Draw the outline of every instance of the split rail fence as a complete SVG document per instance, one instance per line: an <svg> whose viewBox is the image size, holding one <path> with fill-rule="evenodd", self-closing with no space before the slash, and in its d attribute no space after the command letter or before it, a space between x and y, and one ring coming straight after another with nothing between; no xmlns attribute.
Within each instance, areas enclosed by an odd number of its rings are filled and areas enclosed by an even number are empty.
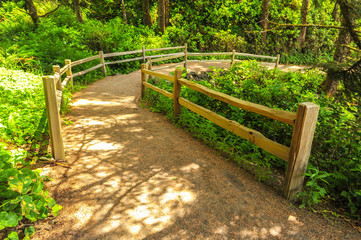
<svg viewBox="0 0 361 240"><path fill-rule="evenodd" d="M296 113L273 109L257 104L241 100L236 98L210 89L194 82L181 78L181 70L177 69L174 76L162 74L155 71L165 68L169 68L181 65L187 70L187 63L191 62L208 61L217 61L228 62L232 65L240 61L237 56L268 59L275 62L275 69L279 65L279 55L276 57L233 52L199 53L191 53L187 51L187 43L185 46L151 49L145 49L125 52L109 53L104 54L101 50L97 55L72 62L71 60L65 60L65 66L61 68L58 66L53 66L54 74L51 76L44 76L43 79L51 142L52 155L57 160L65 159L64 147L61 129L60 112L60 108L62 100L62 91L70 82L71 88L73 85L73 78L80 76L97 69L101 68L105 77L107 73L106 65L118 64L135 61L141 61L145 62L141 65L142 79L142 97L146 87L156 91L174 100L174 115L176 120L179 117L181 106L185 107L233 133L249 141L276 156L288 162L288 164L284 186L284 194L287 199L293 198L302 188L305 173L310 153L319 110L319 106L312 103L300 103ZM281 121L294 126L292 140L290 148L269 139L260 133L244 126L235 121L227 119L209 110L180 97L181 85L200 92L215 99L222 101L236 107L249 111L263 115L276 120ZM158 77L173 82L174 86L173 93L168 92L149 83L147 80L149 76ZM100 63L88 69L76 73L72 73L72 67L98 59ZM206 56L230 56L230 59L204 60L190 60L189 57L203 57ZM170 60L176 59L181 57L183 61L165 66L161 67L154 66L153 64ZM136 54L143 56L107 62L106 63L105 58L110 58ZM182 52L157 55L147 55L147 52L156 51L161 51L176 50L183 49ZM66 75L65 79L61 80L64 73Z"/></svg>

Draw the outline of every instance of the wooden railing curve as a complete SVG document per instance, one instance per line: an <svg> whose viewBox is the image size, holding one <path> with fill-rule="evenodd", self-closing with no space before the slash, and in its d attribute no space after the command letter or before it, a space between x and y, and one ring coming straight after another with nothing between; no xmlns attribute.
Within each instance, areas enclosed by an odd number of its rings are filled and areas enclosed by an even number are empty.
<svg viewBox="0 0 361 240"><path fill-rule="evenodd" d="M151 64L151 60L146 63L142 64L141 71L142 90L141 95L143 98L145 87L149 88L173 99L174 105L174 117L177 122L180 112L180 105L198 114L225 129L247 140L268 152L288 162L284 186L284 196L288 199L292 199L298 192L302 190L305 172L310 154L319 110L319 106L310 102L303 103L299 103L298 108L296 113L270 108L254 103L241 100L226 94L215 91L197 83L181 78L182 70L176 68L174 76L163 74L150 70ZM269 139L259 132L244 126L235 121L226 118L210 110L193 103L186 99L180 97L181 86L185 86L208 96L244 110L260 114L275 120L281 121L293 126L293 133L290 147L285 146ZM148 82L148 76L153 76L173 82L174 86L173 93L164 90L153 85Z"/></svg>
<svg viewBox="0 0 361 240"><path fill-rule="evenodd" d="M83 75L97 69L101 68L105 77L107 74L106 66L109 65L142 60L142 96L146 87L161 93L170 98L173 98L175 119L178 119L180 112L180 106L185 107L210 120L222 127L246 139L274 155L288 162L284 192L287 198L293 198L296 193L301 190L303 182L303 175L307 165L312 143L313 136L317 120L319 106L311 103L300 103L298 107L297 113L293 113L281 110L273 109L253 103L244 101L222 93L217 92L199 84L181 78L181 71L176 69L175 76L166 75L154 71L157 70L183 65L186 70L189 62L204 61L221 61L228 62L232 65L236 62L241 61L236 59L237 56L251 57L269 59L275 61L275 68L278 67L280 56L275 57L243 53L239 53L234 50L230 52L202 53L190 53L187 49L187 43L183 46L151 49L144 48L137 50L124 52L106 53L99 51L97 55L75 61L65 60L65 64L61 69L60 66L53 66L53 76L44 76L43 80L51 141L52 155L57 161L65 158L64 148L61 129L60 113L60 109L62 101L62 92L65 87L69 85L73 88L73 78ZM294 126L292 141L290 147L284 146L267 138L259 132L248 128L234 121L225 118L211 111L180 97L181 86L185 86L236 107L263 115L276 120L281 121ZM174 89L172 94L147 82L148 76L153 76L174 82ZM74 66L80 65L98 59L99 63L91 68L74 73L71 71ZM202 57L205 56L230 56L230 59L214 60L189 60L188 57ZM142 56L133 58L113 61L105 61L106 58L136 54L140 54L141 52ZM160 67L152 66L153 63L164 62L182 57L183 61L165 66ZM178 49L184 50L182 52L153 55L147 55L148 52L157 51L176 50ZM62 80L64 73L67 76Z"/></svg>

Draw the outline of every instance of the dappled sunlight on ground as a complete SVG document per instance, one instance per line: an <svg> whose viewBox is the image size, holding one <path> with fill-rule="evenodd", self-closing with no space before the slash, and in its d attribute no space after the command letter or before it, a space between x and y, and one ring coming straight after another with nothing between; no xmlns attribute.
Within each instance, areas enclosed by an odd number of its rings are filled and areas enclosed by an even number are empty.
<svg viewBox="0 0 361 240"><path fill-rule="evenodd" d="M100 81L75 95L72 112L65 117L73 123L65 126L63 130L68 168L56 166L54 171L47 171L55 181L49 183L52 194L58 203L63 206L60 216L50 221L49 225L38 225L34 239L52 239L85 240L106 239L123 240L138 239L149 240L170 239L309 239L315 236L331 236L332 232L315 229L309 230L303 219L306 213L290 207L278 192L256 181L253 176L239 169L234 165L203 144L195 140L181 129L175 127L162 115L152 113L145 109L140 108L136 101L140 75L139 71L123 77L109 77Z"/></svg>

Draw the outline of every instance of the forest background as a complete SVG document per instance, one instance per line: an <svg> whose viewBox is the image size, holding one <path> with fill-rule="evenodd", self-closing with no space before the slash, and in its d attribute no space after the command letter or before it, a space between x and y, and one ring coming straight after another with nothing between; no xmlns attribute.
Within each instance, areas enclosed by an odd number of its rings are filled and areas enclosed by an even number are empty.
<svg viewBox="0 0 361 240"><path fill-rule="evenodd" d="M183 45L187 43L189 52L204 52L233 51L266 55L281 54L281 64L301 64L321 68L324 72L312 68L305 73L269 74L253 64L242 64L218 79L234 90L238 88L231 83L248 75L253 84L244 84L244 91L247 95L240 96L249 101L293 111L296 103L306 100L315 101L321 108L312 154L306 175L306 188L299 196L302 205L314 209L316 203L331 203L339 210L331 212L337 216L342 213L357 219L360 215L361 204L360 87L360 60L361 54L360 29L361 1L341 0L182 0L60 0L56 1L38 0L0 0L0 193L2 219L7 219L0 223L0 229L17 225L24 217L31 221L46 217L50 214L57 215L61 207L49 196L43 186L44 177L39 172L25 170L45 156L50 157L47 151L48 141L41 76L52 73L52 65L64 66L64 59L76 60L95 55L99 50L107 53L141 49ZM239 146L237 154L245 151L254 155L250 157L264 172L274 168L285 169L284 165L256 148ZM101 77L100 71L75 79L75 91ZM117 65L108 71L126 73L140 68L140 62ZM275 133L281 127L268 124L267 129L279 136L282 132ZM210 142L222 142L222 132ZM167 110L161 102L152 109ZM72 92L67 89L65 101L69 101ZM28 229L26 237L31 235L33 229ZM79 70L90 68L85 63ZM253 158L267 159L263 163ZM279 99L286 99L282 106ZM209 128L209 132L218 132ZM38 197L26 197L32 194ZM200 137L207 141L208 137Z"/></svg>

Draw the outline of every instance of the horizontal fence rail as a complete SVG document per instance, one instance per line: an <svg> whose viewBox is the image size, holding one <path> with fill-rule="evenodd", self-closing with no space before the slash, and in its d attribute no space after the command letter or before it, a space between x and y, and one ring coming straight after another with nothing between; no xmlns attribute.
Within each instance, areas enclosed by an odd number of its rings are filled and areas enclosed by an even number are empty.
<svg viewBox="0 0 361 240"><path fill-rule="evenodd" d="M207 119L221 127L249 141L259 147L288 163L284 186L284 196L288 199L292 199L302 189L306 168L311 150L312 142L317 121L319 106L312 103L300 103L296 113L275 109L269 108L265 106L241 100L226 94L215 91L197 83L181 78L182 70L176 69L174 76L158 73L151 69L151 59L148 59L148 63L142 64L141 71L141 81L142 85L141 96L142 98L146 87L162 94L169 98L173 99L174 105L174 118L178 121L180 112L180 105ZM269 118L283 122L293 126L293 133L290 147L288 147L269 139L259 132L244 126L235 121L226 118L210 110L196 104L184 98L180 97L181 86L185 86L208 96L244 110L260 114ZM153 85L147 81L150 76L157 77L174 83L173 94L167 91ZM278 60L279 56L275 59Z"/></svg>
<svg viewBox="0 0 361 240"><path fill-rule="evenodd" d="M277 68L279 61L279 55L276 57L239 53L235 51L229 52L205 53L188 53L187 43L183 46L148 49L144 47L140 50L135 50L123 52L105 53L99 51L97 55L74 61L66 59L65 64L61 69L59 65L53 66L53 76L43 76L43 82L46 99L46 106L48 117L52 154L56 160L61 160L65 158L63 142L61 131L60 110L63 100L63 90L68 86L73 87L73 79L88 73L97 69L101 69L105 77L107 74L107 66L129 62L140 61L146 63L142 72L142 79L149 75L167 80L173 82L175 87L174 92L179 94L181 84L188 87L192 87L205 94L211 96L216 96L216 94L197 85L184 79L178 81L181 77L181 72L176 72L177 81L171 76L151 71L182 65L187 71L188 62L203 61L221 61L228 62L232 65L239 60L235 56L241 56L261 58L265 58L276 61L275 66ZM257 145L262 147L268 151L287 161L288 157L287 154L288 148L280 145L266 138L261 134L253 130L238 126L235 122L229 122L224 127L239 134L242 132L243 136ZM279 110L263 108L251 103L247 103L220 95L217 99L221 100L238 107L243 107L247 110L252 111L289 124L295 124L295 114ZM208 111L196 106L184 99L174 98L175 94L164 90L144 81L142 85L142 94L145 87L156 91L170 98L177 99L177 104L174 112L179 114L180 110L180 104L201 112L204 116ZM73 72L73 68L92 61L99 61L94 66L77 72ZM201 56L228 57L230 59L204 60L188 59L188 57L196 58ZM166 66L157 67L151 65L171 60L175 60L181 58L180 62L173 63ZM159 54L162 51L173 51L180 50L180 52ZM117 57L128 57L130 58L109 61ZM207 114L215 119L222 119L209 114ZM149 52L156 52L154 55ZM222 122L222 120L217 121Z"/></svg>

